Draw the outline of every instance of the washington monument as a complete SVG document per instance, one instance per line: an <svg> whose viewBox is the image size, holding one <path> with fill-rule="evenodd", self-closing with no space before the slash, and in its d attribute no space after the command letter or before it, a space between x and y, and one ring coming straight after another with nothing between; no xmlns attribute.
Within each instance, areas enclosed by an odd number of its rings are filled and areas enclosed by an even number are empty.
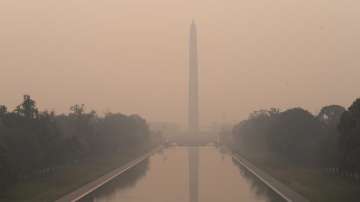
<svg viewBox="0 0 360 202"><path fill-rule="evenodd" d="M199 122L198 93L198 77L199 71L198 66L197 43L197 31L195 23L194 24L194 20L191 25L190 31L189 50L189 87L188 120L188 135L193 136L198 135L199 129ZM191 145L188 150L189 156L189 202L198 202L198 191L199 187L198 186L198 180L199 176L198 172L199 162L199 152L196 146L191 147Z"/></svg>
<svg viewBox="0 0 360 202"><path fill-rule="evenodd" d="M198 94L198 78L199 70L198 65L197 44L197 31L196 26L194 20L191 25L190 31L189 50L189 90L188 121L188 126L189 132L194 134L192 135L194 135L198 132L199 128L199 121Z"/></svg>

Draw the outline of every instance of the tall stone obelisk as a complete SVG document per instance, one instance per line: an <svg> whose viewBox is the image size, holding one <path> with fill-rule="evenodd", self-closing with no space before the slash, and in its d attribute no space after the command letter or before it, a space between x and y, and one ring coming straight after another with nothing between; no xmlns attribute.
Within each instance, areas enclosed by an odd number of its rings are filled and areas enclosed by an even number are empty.
<svg viewBox="0 0 360 202"><path fill-rule="evenodd" d="M189 132L196 134L198 132L199 128L199 121L198 94L198 77L199 71L198 64L197 43L197 31L195 22L193 21L191 25L190 31L189 50L189 90L188 121L188 126Z"/></svg>
<svg viewBox="0 0 360 202"><path fill-rule="evenodd" d="M197 43L197 32L195 22L194 24L194 20L191 25L190 32L189 57L189 103L188 110L188 132L190 136L198 135L199 129L199 123L198 94L198 77L199 71L198 66ZM188 150L189 164L189 202L198 202L199 198L199 185L198 181L199 175L199 152L197 146L189 146Z"/></svg>

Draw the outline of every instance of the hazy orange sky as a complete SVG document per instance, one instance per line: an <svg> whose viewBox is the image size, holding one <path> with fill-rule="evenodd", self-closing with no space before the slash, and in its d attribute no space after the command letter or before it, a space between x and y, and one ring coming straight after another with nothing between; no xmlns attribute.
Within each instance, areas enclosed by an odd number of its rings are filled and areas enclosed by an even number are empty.
<svg viewBox="0 0 360 202"><path fill-rule="evenodd" d="M101 113L108 111L128 113L137 113L152 121L169 121L185 124L187 115L188 49L188 33L192 18L196 19L199 35L200 91L200 103L201 123L205 125L212 122L240 120L246 117L251 111L261 108L278 107L284 109L291 107L300 106L315 112L325 105L336 104L347 106L359 95L360 76L360 2L353 0L336 1L332 0L248 0L244 1L234 0L101 0L66 0L62 1L40 0L23 1L0 0L0 103L13 107L21 101L23 93L30 94L38 103L41 109L54 109L59 113L68 111L70 106L77 103L83 103Z"/></svg>

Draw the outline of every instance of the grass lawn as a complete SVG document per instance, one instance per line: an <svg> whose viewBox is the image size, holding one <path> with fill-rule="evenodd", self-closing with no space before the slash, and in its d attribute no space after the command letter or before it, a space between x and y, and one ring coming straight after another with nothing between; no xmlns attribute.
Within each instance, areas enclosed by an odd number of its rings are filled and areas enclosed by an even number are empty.
<svg viewBox="0 0 360 202"><path fill-rule="evenodd" d="M76 164L68 165L59 169L50 176L28 180L23 182L20 182L14 185L7 191L0 195L0 202L50 202L55 200L66 194L71 192L85 184L90 182L115 169L123 165L144 153L145 153L145 150L141 150L143 151L120 153L101 157L84 160Z"/></svg>
<svg viewBox="0 0 360 202"><path fill-rule="evenodd" d="M334 176L330 176L324 173L324 171L319 168L308 168L285 164L280 161L263 157L265 156L248 155L244 155L247 159L266 172L290 187L295 191L301 194L313 202L360 202L360 182L355 182L352 180Z"/></svg>

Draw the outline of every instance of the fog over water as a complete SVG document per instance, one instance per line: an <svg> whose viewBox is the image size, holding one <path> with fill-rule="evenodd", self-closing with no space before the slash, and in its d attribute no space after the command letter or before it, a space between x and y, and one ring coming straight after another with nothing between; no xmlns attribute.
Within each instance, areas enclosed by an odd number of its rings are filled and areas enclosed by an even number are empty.
<svg viewBox="0 0 360 202"><path fill-rule="evenodd" d="M99 112L116 111L141 114L151 121L163 120L185 124L186 120L188 68L188 31L192 18L197 19L199 42L201 124L206 125L214 121L226 121L241 120L255 109L273 107L286 108L296 106L301 106L312 111L318 111L321 106L334 103L349 106L355 97L353 93L360 82L357 78L360 72L358 57L360 50L360 29L358 25L360 2L353 0L340 1L318 0L313 1L287 0L272 1L268 0L245 1L229 0L222 1L208 0L191 1L187 0L152 0L56 1L40 0L24 1L2 0L0 4L0 70L1 74L0 87L2 104L14 106L22 99L21 95L25 93L31 94L43 108L54 109L58 112L66 112L73 103L84 103Z"/></svg>

